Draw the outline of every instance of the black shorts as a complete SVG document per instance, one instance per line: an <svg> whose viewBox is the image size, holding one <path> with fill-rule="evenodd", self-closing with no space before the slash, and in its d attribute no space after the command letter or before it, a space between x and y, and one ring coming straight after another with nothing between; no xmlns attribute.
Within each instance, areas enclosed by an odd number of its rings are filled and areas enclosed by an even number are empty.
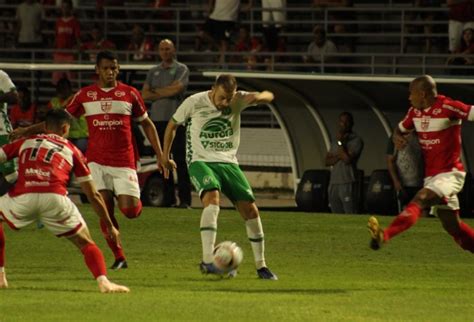
<svg viewBox="0 0 474 322"><path fill-rule="evenodd" d="M207 19L207 20L204 26L204 30L216 41L227 40L229 40L232 33L235 27L236 23L233 21L220 21L211 19Z"/></svg>

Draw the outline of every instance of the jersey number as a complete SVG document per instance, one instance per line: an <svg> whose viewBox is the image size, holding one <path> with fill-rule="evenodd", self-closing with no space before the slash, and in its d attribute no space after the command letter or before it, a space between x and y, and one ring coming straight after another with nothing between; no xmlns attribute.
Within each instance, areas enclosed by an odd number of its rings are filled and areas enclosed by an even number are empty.
<svg viewBox="0 0 474 322"><path fill-rule="evenodd" d="M44 162L49 163L50 163L52 159L54 154L63 150L64 146L50 141L47 141L55 146L49 147L48 150L43 159ZM36 143L30 155L29 160L35 161L38 157L38 153L41 146L45 140L43 139L35 139Z"/></svg>

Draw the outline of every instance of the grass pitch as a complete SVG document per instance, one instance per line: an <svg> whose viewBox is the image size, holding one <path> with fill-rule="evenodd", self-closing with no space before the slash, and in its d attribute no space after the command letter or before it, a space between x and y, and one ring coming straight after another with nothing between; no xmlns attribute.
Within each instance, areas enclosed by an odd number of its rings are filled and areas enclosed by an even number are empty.
<svg viewBox="0 0 474 322"><path fill-rule="evenodd" d="M460 249L442 229L438 219L422 218L415 227L393 240L388 246L376 253L368 248L369 237L366 227L367 215L334 215L282 212L262 212L266 243L266 256L268 265L279 277L280 281L264 281L257 279L250 246L246 238L245 227L237 212L223 209L219 218L218 241L235 240L244 250L244 260L235 279L223 279L201 275L198 269L201 251L199 231L200 210L189 210L145 208L141 217L135 221L119 217L124 247L128 257L129 269L116 272L109 271L110 279L131 287L131 294L100 294L95 282L83 263L82 255L67 240L54 238L46 229L38 230L33 226L15 233L5 227L7 238L7 273L10 289L0 290L0 321L268 321L474 321L474 256ZM80 206L95 240L103 251L108 265L112 264L113 258L100 233L97 220L88 205ZM380 217L381 224L385 226L392 218Z"/></svg>

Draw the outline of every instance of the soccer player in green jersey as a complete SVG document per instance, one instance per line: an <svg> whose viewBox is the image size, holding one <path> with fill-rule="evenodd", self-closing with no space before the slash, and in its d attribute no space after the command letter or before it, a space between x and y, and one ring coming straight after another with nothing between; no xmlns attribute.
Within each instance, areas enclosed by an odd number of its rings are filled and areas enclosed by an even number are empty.
<svg viewBox="0 0 474 322"><path fill-rule="evenodd" d="M14 84L7 73L0 69L0 146L9 143L9 136L12 131L12 127L9 119L7 110L8 104L13 104L17 102L18 98L18 94L16 88ZM3 182L5 184L6 184L15 182L18 174L17 173L14 161L12 160L0 165L0 172L4 177L7 183ZM1 191L4 187L0 187Z"/></svg>
<svg viewBox="0 0 474 322"><path fill-rule="evenodd" d="M168 169L173 169L176 165L170 158L170 152L177 128L182 125L187 124L186 156L191 180L199 194L204 208L202 213L200 226L203 256L200 268L203 273L218 274L222 273L213 265L213 251L216 239L217 229L217 219L220 208L220 192L224 193L234 204L236 208L244 219L248 237L251 243L257 270L257 274L261 279L277 280L277 276L267 268L264 256L264 235L258 209L255 203L255 198L248 182L238 165L236 155L240 141L240 114L247 107L258 104L271 102L275 96L270 91L252 92L237 91L237 81L232 75L220 75L216 80L211 90L198 93L189 97L180 105L167 126L164 141L164 156L161 164ZM237 273L231 272L231 276Z"/></svg>

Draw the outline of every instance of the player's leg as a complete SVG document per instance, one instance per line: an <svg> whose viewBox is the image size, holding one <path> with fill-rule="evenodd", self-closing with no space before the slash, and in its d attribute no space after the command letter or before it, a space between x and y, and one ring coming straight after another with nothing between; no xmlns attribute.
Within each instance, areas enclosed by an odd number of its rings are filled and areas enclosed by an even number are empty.
<svg viewBox="0 0 474 322"><path fill-rule="evenodd" d="M0 217L0 288L6 288L8 287L8 283L6 278L5 267L5 236L3 228L2 220Z"/></svg>
<svg viewBox="0 0 474 322"><path fill-rule="evenodd" d="M405 208L392 222L385 230L381 228L376 218L372 216L369 219L368 226L371 236L370 247L375 250L379 249L384 244L397 235L408 229L416 223L420 217L424 209L427 209L433 205L439 204L442 200L435 192L427 188L422 188L408 204Z"/></svg>
<svg viewBox="0 0 474 322"><path fill-rule="evenodd" d="M442 223L443 227L453 238L456 243L463 249L474 253L474 230L468 225L460 219L459 214L459 207L454 207L455 209L447 209L451 203L448 200L448 207L436 208L436 213L438 217ZM456 196L454 203L457 203L458 206L459 204Z"/></svg>
<svg viewBox="0 0 474 322"><path fill-rule="evenodd" d="M200 222L200 231L202 247L202 261L200 264L200 268L203 273L219 273L217 269L213 266L213 252L215 245L217 233L217 220L220 209L220 184L219 179L213 168L214 165L203 162L192 162L189 167L189 173L192 181L201 198L203 209Z"/></svg>
<svg viewBox="0 0 474 322"><path fill-rule="evenodd" d="M114 185L113 176L109 172L110 167L107 167L94 162L88 163L94 182L104 201L109 214L109 216L115 228L119 230L119 225L114 213L115 204L115 200L113 192L114 190ZM102 233L109 247L114 255L115 261L111 268L116 269L125 262L125 257L122 245L118 245L110 238L110 234L108 232L107 226L103 220L101 220L100 225Z"/></svg>
<svg viewBox="0 0 474 322"><path fill-rule="evenodd" d="M113 253L114 257L114 262L110 269L115 269L127 268L126 258L124 252L123 248L121 244L117 245L110 237L107 226L104 220L100 219L100 225L102 233L109 247ZM113 193L109 190L99 190L103 198L109 214L109 216L115 228L119 230L119 225L117 220L114 214L115 202Z"/></svg>
<svg viewBox="0 0 474 322"><path fill-rule="evenodd" d="M105 293L126 293L130 291L128 287L116 284L108 280L105 261L102 253L95 243L94 243L86 226L84 226L74 235L67 237L74 245L79 248L83 255L86 265L96 280L98 284L100 292Z"/></svg>
<svg viewBox="0 0 474 322"><path fill-rule="evenodd" d="M239 166L234 164L226 164L220 176L226 179L222 183L222 190L234 203L241 216L245 221L246 229L248 238L251 244L258 276L263 279L278 280L277 276L270 271L267 267L264 254L265 246L263 229L258 209L255 203L255 198L249 183Z"/></svg>
<svg viewBox="0 0 474 322"><path fill-rule="evenodd" d="M142 210L142 203L140 199L140 188L138 182L138 177L136 171L130 168L122 168L108 167L108 172L112 178L113 186L113 190L118 199L118 206L120 210L127 218L132 219L138 218L141 214Z"/></svg>

